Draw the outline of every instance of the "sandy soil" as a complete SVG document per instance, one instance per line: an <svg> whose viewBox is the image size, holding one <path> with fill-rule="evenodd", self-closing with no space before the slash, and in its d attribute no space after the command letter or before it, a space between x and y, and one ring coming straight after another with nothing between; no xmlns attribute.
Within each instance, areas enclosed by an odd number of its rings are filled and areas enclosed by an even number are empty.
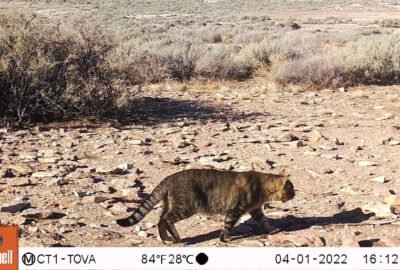
<svg viewBox="0 0 400 270"><path fill-rule="evenodd" d="M396 221L399 210L400 199L397 195L400 187L400 86L351 88L344 92L338 90L310 91L282 91L258 82L240 83L215 83L211 85L154 85L134 105L136 109L123 125L114 123L102 124L85 121L42 125L19 131L0 129L0 223L21 225L21 246L161 246L156 227L161 208L154 209L138 226L120 229L114 220L126 216L138 206L137 201L146 196L165 176L182 169L212 167L220 169L274 171L284 168L289 171L297 191L296 198L286 203L272 203L264 210L273 225L281 228L282 232L267 236L245 215L236 227L233 241L227 246L400 246L400 226ZM176 224L184 245L199 246L225 246L217 241L223 217L197 215Z"/></svg>

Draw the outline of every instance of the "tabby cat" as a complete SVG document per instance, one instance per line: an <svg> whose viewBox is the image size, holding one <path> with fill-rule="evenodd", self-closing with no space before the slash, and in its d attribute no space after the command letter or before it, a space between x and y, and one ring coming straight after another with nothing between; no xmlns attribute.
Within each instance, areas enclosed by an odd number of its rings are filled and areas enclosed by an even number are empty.
<svg viewBox="0 0 400 270"><path fill-rule="evenodd" d="M129 218L116 220L120 226L127 227L136 224L148 214L159 201L163 200L163 210L158 225L159 234L162 241L171 241L180 242L180 237L173 223L187 218L199 212L210 214L225 214L224 227L220 236L221 241L226 242L230 241L230 233L235 224L244 213L249 212L253 219L268 233L271 229L261 209L264 202L275 201L287 201L293 198L295 194L293 185L286 175L280 174L269 174L252 171L245 172L223 171L208 169L191 169L175 173L165 178L153 191L149 197L134 212ZM172 240L168 235L167 231L171 234Z"/></svg>

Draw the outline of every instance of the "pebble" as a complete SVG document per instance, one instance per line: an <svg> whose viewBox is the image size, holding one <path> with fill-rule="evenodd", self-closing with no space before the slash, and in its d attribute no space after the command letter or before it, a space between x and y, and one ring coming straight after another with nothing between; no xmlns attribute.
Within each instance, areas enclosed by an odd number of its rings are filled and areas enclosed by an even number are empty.
<svg viewBox="0 0 400 270"><path fill-rule="evenodd" d="M370 161L360 161L358 164L358 166L362 167L366 167L377 166L377 163Z"/></svg>

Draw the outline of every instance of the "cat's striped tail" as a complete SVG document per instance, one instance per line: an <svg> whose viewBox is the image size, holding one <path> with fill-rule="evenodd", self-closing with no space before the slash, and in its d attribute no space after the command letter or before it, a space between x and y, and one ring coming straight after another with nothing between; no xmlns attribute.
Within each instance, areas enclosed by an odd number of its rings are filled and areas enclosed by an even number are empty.
<svg viewBox="0 0 400 270"><path fill-rule="evenodd" d="M152 210L155 205L163 199L164 199L167 193L167 189L165 185L162 181L152 192L150 196L143 202L141 204L133 213L132 215L127 218L116 220L117 224L124 227L128 227L138 223L141 220Z"/></svg>

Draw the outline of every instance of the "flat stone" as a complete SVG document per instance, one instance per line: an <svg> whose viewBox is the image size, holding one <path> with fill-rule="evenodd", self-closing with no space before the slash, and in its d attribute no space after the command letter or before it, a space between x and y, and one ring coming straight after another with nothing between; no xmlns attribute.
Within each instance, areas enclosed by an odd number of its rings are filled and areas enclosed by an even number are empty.
<svg viewBox="0 0 400 270"><path fill-rule="evenodd" d="M32 208L24 210L21 214L22 216L28 218L48 219L50 219L54 217L54 213L52 211L46 210L40 210Z"/></svg>
<svg viewBox="0 0 400 270"><path fill-rule="evenodd" d="M122 196L132 197L136 197L138 192L138 189L134 188L125 188L121 190L122 194Z"/></svg>
<svg viewBox="0 0 400 270"><path fill-rule="evenodd" d="M358 166L362 167L366 167L377 166L377 163L370 161L360 161L358 164Z"/></svg>
<svg viewBox="0 0 400 270"><path fill-rule="evenodd" d="M299 141L295 141L288 143L293 147L298 147L296 148L304 147L305 145L303 141L301 140L297 140Z"/></svg>
<svg viewBox="0 0 400 270"><path fill-rule="evenodd" d="M347 187L341 188L340 191L351 195L360 195L360 192L354 190L352 187L348 186Z"/></svg>
<svg viewBox="0 0 400 270"><path fill-rule="evenodd" d="M147 237L148 235L149 234L145 231L139 231L137 234L138 236L143 237Z"/></svg>
<svg viewBox="0 0 400 270"><path fill-rule="evenodd" d="M298 137L292 134L288 133L289 134L285 134L281 136L276 140L279 142L287 142L298 141L299 139Z"/></svg>
<svg viewBox="0 0 400 270"><path fill-rule="evenodd" d="M384 183L388 181L385 176L378 176L380 177L376 177L370 180L370 181L375 182Z"/></svg>
<svg viewBox="0 0 400 270"><path fill-rule="evenodd" d="M13 178L7 178L6 181L8 185L15 186L24 186L29 185L31 184L31 180L29 178L23 177L15 177Z"/></svg>
<svg viewBox="0 0 400 270"><path fill-rule="evenodd" d="M122 174L126 172L126 170L117 167L117 168L98 167L97 169L96 167L96 172L103 174Z"/></svg>
<svg viewBox="0 0 400 270"><path fill-rule="evenodd" d="M13 164L8 166L8 169L18 173L22 175L26 175L34 173L33 172L32 168L28 165L26 164Z"/></svg>
<svg viewBox="0 0 400 270"><path fill-rule="evenodd" d="M145 223L145 227L148 229L150 229L156 226L156 224L150 222L146 222L148 223Z"/></svg>
<svg viewBox="0 0 400 270"><path fill-rule="evenodd" d="M140 145L144 144L143 140L139 139L135 139L128 141L128 144L135 145Z"/></svg>
<svg viewBox="0 0 400 270"><path fill-rule="evenodd" d="M114 212L126 212L128 208L125 204L121 202L116 202L118 203L113 204L112 208L110 210Z"/></svg>
<svg viewBox="0 0 400 270"><path fill-rule="evenodd" d="M42 158L38 158L38 161L43 164L52 164L56 163L62 159L58 157L44 157Z"/></svg>
<svg viewBox="0 0 400 270"><path fill-rule="evenodd" d="M391 147L392 146L400 145L400 141L396 140L392 140L388 143Z"/></svg>
<svg viewBox="0 0 400 270"><path fill-rule="evenodd" d="M129 170L133 169L134 165L133 167L133 164L127 163L122 164L118 165L118 168L124 170Z"/></svg>
<svg viewBox="0 0 400 270"><path fill-rule="evenodd" d="M57 173L56 172L46 171L38 171L40 172L36 172L32 174L32 177L37 178L49 178L57 176Z"/></svg>
<svg viewBox="0 0 400 270"><path fill-rule="evenodd" d="M60 219L58 222L63 225L77 225L78 223L78 221L74 219L68 218L62 218L64 219Z"/></svg>
<svg viewBox="0 0 400 270"><path fill-rule="evenodd" d="M103 196L93 196L95 197L91 197L92 202L97 203L101 203L106 201L110 199L110 198Z"/></svg>

